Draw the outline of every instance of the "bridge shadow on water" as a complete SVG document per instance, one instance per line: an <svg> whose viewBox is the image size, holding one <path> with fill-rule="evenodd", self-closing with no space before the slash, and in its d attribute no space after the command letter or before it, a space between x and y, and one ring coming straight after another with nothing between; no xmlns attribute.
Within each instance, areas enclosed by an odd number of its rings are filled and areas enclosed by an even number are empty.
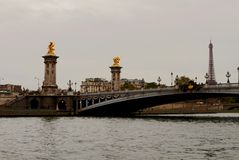
<svg viewBox="0 0 239 160"><path fill-rule="evenodd" d="M181 122L190 122L195 123L193 122L200 123L210 122L213 123L235 123L239 124L239 113L214 113L210 114L167 114L149 115L145 115L135 116L135 118L144 119L154 120L159 121L164 121Z"/></svg>

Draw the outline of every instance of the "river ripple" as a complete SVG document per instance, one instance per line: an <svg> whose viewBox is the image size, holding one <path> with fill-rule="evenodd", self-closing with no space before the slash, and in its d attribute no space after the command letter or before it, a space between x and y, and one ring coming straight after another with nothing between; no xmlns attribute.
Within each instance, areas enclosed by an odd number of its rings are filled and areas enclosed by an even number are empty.
<svg viewBox="0 0 239 160"><path fill-rule="evenodd" d="M196 159L224 159L229 160L238 159L239 155L239 114L216 114L212 115L185 115L169 117L121 118L93 118L71 117L46 118L42 117L34 118L0 118L0 160L17 160L21 159L28 160L61 160L65 159L70 160L80 159L85 160L136 160L140 159L145 160L167 159L171 160L180 159L189 160Z"/></svg>

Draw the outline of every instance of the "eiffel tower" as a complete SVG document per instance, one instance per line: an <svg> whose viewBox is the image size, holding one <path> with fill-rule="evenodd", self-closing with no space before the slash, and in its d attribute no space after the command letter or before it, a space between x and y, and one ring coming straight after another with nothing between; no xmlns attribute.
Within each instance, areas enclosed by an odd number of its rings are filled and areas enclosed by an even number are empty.
<svg viewBox="0 0 239 160"><path fill-rule="evenodd" d="M217 84L215 76L214 66L213 53L213 45L210 40L209 49L209 62L208 75L206 83L209 85L213 85Z"/></svg>

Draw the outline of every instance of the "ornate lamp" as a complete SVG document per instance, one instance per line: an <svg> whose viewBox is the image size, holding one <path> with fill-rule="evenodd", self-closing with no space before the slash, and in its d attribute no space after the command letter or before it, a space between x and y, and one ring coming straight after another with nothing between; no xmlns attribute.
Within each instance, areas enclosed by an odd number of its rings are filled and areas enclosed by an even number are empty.
<svg viewBox="0 0 239 160"><path fill-rule="evenodd" d="M226 74L227 79L227 83L230 83L229 77L230 79L231 75L229 72L229 70Z"/></svg>
<svg viewBox="0 0 239 160"><path fill-rule="evenodd" d="M239 67L237 68L238 74L238 85L239 83Z"/></svg>
<svg viewBox="0 0 239 160"><path fill-rule="evenodd" d="M160 85L161 79L160 75L157 80L158 82L159 87Z"/></svg>
<svg viewBox="0 0 239 160"><path fill-rule="evenodd" d="M171 72L171 86L173 86L173 72Z"/></svg>
<svg viewBox="0 0 239 160"><path fill-rule="evenodd" d="M208 82L209 74L207 72L204 77L205 77L206 81L206 85Z"/></svg>

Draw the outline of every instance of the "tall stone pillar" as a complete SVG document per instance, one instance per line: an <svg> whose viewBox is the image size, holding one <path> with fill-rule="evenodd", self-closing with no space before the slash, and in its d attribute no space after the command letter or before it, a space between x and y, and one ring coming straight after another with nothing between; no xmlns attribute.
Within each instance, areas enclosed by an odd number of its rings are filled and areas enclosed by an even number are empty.
<svg viewBox="0 0 239 160"><path fill-rule="evenodd" d="M114 91L119 91L120 89L120 85L121 83L120 78L121 68L123 68L119 65L120 59L119 57L114 57L113 60L114 63L113 64L110 68L111 70L111 76L112 74L111 78L112 76L111 81L111 90Z"/></svg>
<svg viewBox="0 0 239 160"><path fill-rule="evenodd" d="M50 46L49 44L48 49L49 49L47 55L43 56L45 65L45 72L43 84L42 89L43 94L49 95L53 95L57 93L58 85L57 87L56 80L56 65L58 56L55 55L55 44L52 42L50 42Z"/></svg>

